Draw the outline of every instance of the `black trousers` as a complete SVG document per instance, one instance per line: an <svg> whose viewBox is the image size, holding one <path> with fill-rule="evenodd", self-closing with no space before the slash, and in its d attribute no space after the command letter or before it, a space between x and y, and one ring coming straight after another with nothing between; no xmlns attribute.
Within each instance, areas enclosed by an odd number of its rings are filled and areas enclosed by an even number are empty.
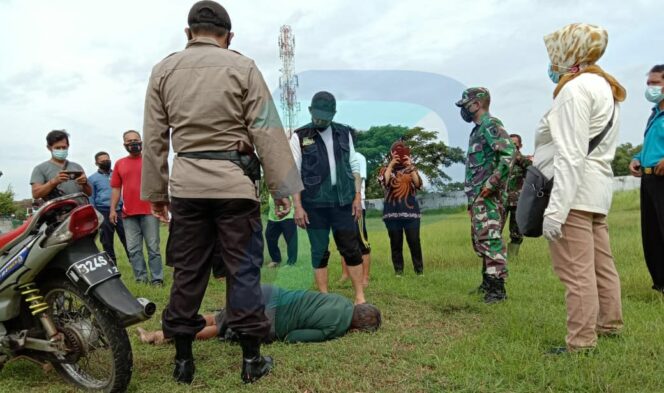
<svg viewBox="0 0 664 393"><path fill-rule="evenodd" d="M222 252L222 247L220 242L216 241L213 251L212 256L212 274L215 279L226 278L226 270L223 259Z"/></svg>
<svg viewBox="0 0 664 393"><path fill-rule="evenodd" d="M403 248L403 241L404 233L409 247L415 272L419 273L423 272L423 261L420 238L420 219L414 219L398 220L386 220L385 222L390 240L391 251L391 255L394 268L396 273L402 273L404 269Z"/></svg>
<svg viewBox="0 0 664 393"><path fill-rule="evenodd" d="M517 206L508 206L506 209L506 216L509 215L509 230L511 243L516 244L522 244L523 240L523 236L520 232L516 219L516 212Z"/></svg>
<svg viewBox="0 0 664 393"><path fill-rule="evenodd" d="M646 263L655 287L660 289L664 289L664 176L648 175L644 174L641 181L641 191L640 195L641 209L641 220L642 242Z"/></svg>
<svg viewBox="0 0 664 393"><path fill-rule="evenodd" d="M162 325L165 337L169 338L178 335L193 336L205 326L205 320L198 312L206 290L212 266L215 244L219 242L226 271L226 303L228 326L242 335L261 339L269 333L270 325L264 313L264 306L260 284L260 271L263 260L263 239L259 203L248 199L196 199L172 198L171 205L172 216L166 254L168 265L174 267L173 280L169 302L162 316Z"/></svg>
<svg viewBox="0 0 664 393"><path fill-rule="evenodd" d="M297 261L298 246L297 227L293 218L280 221L268 221L265 234L268 251L273 262L280 263L282 262L281 252L278 243L279 238L283 233L287 246L288 260L287 265L294 265Z"/></svg>
<svg viewBox="0 0 664 393"><path fill-rule="evenodd" d="M114 225L109 221L110 209L97 208L104 218L104 221L101 226L99 235L101 243L105 252L109 255L114 262L117 262L114 247L114 235L116 231L127 256L128 254L126 240L122 218L118 214L118 220L116 225Z"/></svg>
<svg viewBox="0 0 664 393"><path fill-rule="evenodd" d="M326 268L328 263L329 255L328 247L330 230L332 231L333 237L340 253L344 258L348 266L359 266L363 261L357 238L358 227L352 214L352 206L313 208L305 205L304 208L308 215L309 223L307 226L307 232L311 245L311 249L312 265L315 269Z"/></svg>

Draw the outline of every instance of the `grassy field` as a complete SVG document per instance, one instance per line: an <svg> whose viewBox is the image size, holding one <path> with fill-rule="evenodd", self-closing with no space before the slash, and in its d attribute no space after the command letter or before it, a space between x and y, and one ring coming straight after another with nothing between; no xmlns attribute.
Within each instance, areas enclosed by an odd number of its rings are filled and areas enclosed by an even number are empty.
<svg viewBox="0 0 664 393"><path fill-rule="evenodd" d="M616 195L610 219L613 252L622 281L625 330L621 338L600 339L597 351L590 355L543 355L548 348L564 344L565 326L564 288L552 271L546 245L543 240L526 239L518 258L510 261L507 303L485 306L478 295L467 295L480 281L480 261L470 247L468 216L464 213L426 215L423 219L422 237L425 260L425 277L416 277L410 266L404 278L393 277L387 236L380 218L371 218L368 223L373 250L372 279L367 298L383 311L384 326L377 334L351 334L339 340L319 344L275 345L264 347L263 353L275 356L276 367L272 375L251 386L243 386L240 381L240 348L213 341L195 343L197 376L193 387L184 387L171 382L173 348L142 345L137 341L134 328L130 329L134 354L134 371L130 392L492 392L664 392L664 298L650 289L651 282L643 260L640 237L638 192L627 192ZM68 392L73 390L59 380L55 373L46 373L27 361L16 361L6 366L0 375L1 392ZM312 273L308 263L306 234L300 232L300 259L296 268L263 271L263 281L293 288L312 288ZM161 310L167 302L168 290L131 284L131 273L126 260L120 260L124 276L134 294L155 300ZM202 311L218 308L224 301L224 284L211 280ZM335 284L340 271L336 252L331 264L331 291L351 296L350 286ZM159 328L159 317L143 324L147 329Z"/></svg>

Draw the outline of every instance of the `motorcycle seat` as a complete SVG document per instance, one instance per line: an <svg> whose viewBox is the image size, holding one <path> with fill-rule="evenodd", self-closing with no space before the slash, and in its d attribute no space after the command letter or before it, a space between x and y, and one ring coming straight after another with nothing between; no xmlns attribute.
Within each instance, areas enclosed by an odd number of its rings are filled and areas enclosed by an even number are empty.
<svg viewBox="0 0 664 393"><path fill-rule="evenodd" d="M0 235L0 253L4 252L6 247L15 240L22 236L29 227L33 217L30 217L20 226L14 230Z"/></svg>

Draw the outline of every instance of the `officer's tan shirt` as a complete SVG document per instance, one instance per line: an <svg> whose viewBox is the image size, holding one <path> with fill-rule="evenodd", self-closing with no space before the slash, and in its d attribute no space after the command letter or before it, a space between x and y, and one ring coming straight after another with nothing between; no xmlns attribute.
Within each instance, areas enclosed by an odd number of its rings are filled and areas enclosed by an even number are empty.
<svg viewBox="0 0 664 393"><path fill-rule="evenodd" d="M143 135L144 142L141 199L157 202L169 200L169 169L168 158L171 140L174 152L218 151L236 150L253 151L254 146L261 160L267 185L274 198L283 198L302 190L303 186L289 147L288 141L270 93L254 61L235 52L221 48L215 40L208 38L197 38L188 42L186 49L167 57L153 68L146 94ZM170 195L179 198L211 198L215 199L236 198L258 200L254 183L231 161L181 158L176 156L173 161L172 173L170 177Z"/></svg>

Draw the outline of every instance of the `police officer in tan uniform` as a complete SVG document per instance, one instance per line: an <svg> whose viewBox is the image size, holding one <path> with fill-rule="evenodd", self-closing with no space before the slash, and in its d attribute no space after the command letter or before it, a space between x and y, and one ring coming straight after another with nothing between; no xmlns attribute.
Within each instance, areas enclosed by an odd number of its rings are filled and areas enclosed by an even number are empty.
<svg viewBox="0 0 664 393"><path fill-rule="evenodd" d="M162 315L163 335L173 339L176 348L174 378L180 383L191 383L195 372L192 344L194 337L206 324L199 312L210 274L215 243L220 242L222 258L226 269L227 292L226 303L230 326L239 333L243 356L242 378L245 383L254 382L272 369L272 358L260 356L260 342L269 332L270 325L264 313L260 282L260 269L263 262L263 245L258 188L261 162L268 187L275 200L278 216L285 216L290 210L289 196L302 190L302 184L275 106L260 71L252 60L228 49L232 37L230 16L221 5L212 1L199 1L191 9L188 17L187 48L164 59L153 68L146 95L144 121L144 151L142 181L142 199L152 202L153 214L168 222L170 212L170 233L167 246L167 263L175 269L169 303ZM176 155L170 177L168 159L171 142Z"/></svg>

